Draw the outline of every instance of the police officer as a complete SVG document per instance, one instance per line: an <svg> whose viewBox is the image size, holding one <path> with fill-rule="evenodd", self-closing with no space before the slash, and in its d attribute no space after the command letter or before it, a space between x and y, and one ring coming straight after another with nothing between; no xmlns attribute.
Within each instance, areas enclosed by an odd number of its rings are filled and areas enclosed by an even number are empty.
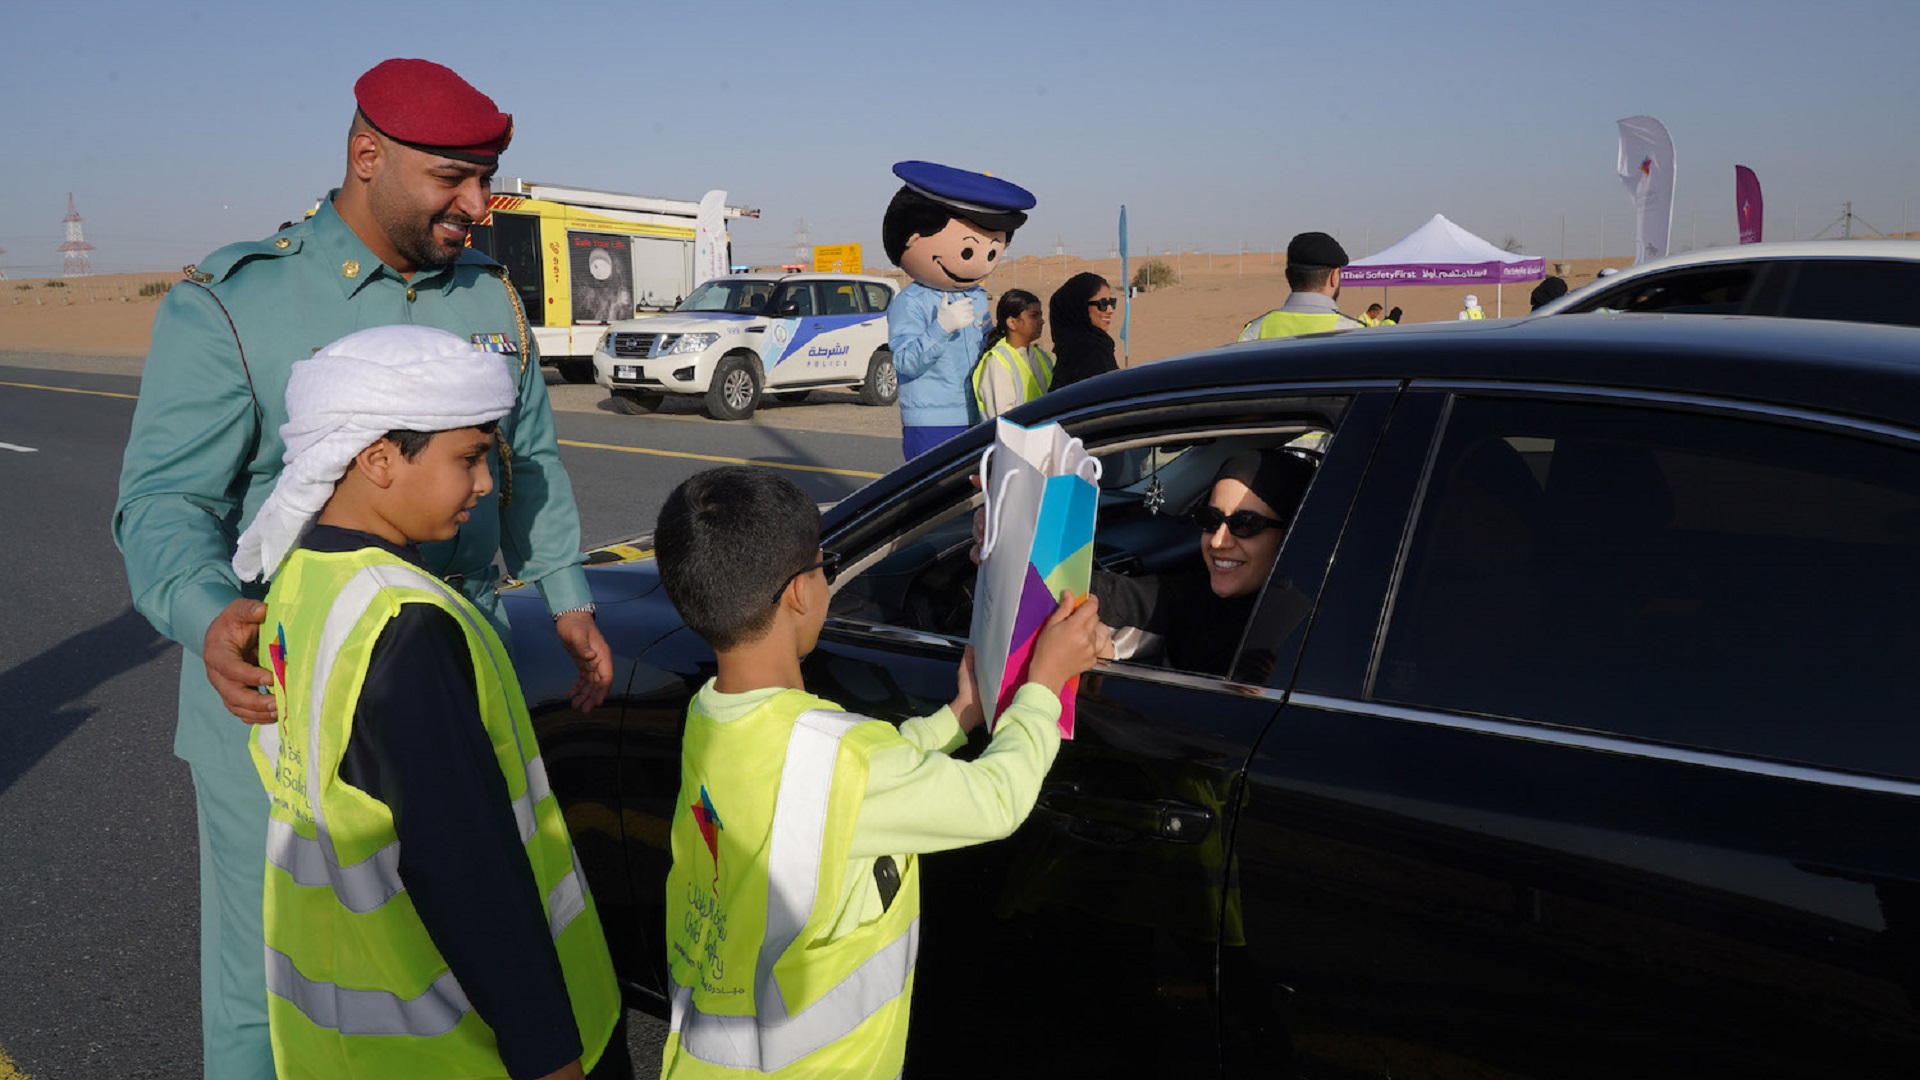
<svg viewBox="0 0 1920 1080"><path fill-rule="evenodd" d="M1367 325L1339 311L1335 303L1339 293L1341 270L1350 260L1341 245L1331 236L1323 232L1307 232L1294 236L1287 247L1286 278L1292 293L1281 307L1247 323L1238 341L1286 337L1309 333L1363 327Z"/></svg>
<svg viewBox="0 0 1920 1080"><path fill-rule="evenodd" d="M248 759L247 723L273 722L272 698L257 691L274 677L254 663L264 609L258 588L242 588L230 565L239 523L251 519L282 469L285 388L291 363L353 330L384 324L421 324L448 330L497 355L517 382L517 404L501 421L492 463L498 495L478 503L457 537L423 549L425 565L458 587L505 630L493 588L496 553L515 578L536 583L580 672L571 700L581 710L599 705L611 680L611 655L597 627L579 558L578 512L559 456L545 383L516 293L498 265L466 246L470 227L487 213L488 183L512 135L511 117L450 69L424 60L394 58L374 67L357 80L344 181L311 216L262 241L229 245L186 271L186 280L168 293L157 315L123 467L112 533L123 554L135 605L156 627L202 660L183 664L175 753L189 763L195 786L200 839L203 1038L206 1077L272 1077L267 1025L261 916L268 803Z"/></svg>

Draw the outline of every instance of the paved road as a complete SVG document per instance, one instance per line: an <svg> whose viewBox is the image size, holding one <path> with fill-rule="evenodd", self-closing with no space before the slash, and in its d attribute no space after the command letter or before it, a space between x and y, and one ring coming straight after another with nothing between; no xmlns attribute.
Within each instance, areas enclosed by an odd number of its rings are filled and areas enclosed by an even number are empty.
<svg viewBox="0 0 1920 1080"><path fill-rule="evenodd" d="M0 1080L198 1076L197 881L192 791L186 767L170 754L180 653L132 610L119 556L106 532L137 384L138 360L0 353L0 542L15 576L0 625ZM648 530L670 486L714 461L751 460L780 467L819 499L838 499L898 462L898 413L851 404L851 396L817 392L811 404L770 406L752 421L723 425L676 405L664 416L627 417L600 408L604 391L553 385L564 459L581 498L583 536L590 545ZM662 1025L636 1013L630 1031L639 1076L654 1076Z"/></svg>

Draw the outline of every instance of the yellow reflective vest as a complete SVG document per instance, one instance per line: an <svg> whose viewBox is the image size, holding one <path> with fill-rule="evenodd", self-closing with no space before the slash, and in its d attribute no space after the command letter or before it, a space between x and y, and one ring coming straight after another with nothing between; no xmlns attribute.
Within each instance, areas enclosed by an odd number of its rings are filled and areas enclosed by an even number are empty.
<svg viewBox="0 0 1920 1080"><path fill-rule="evenodd" d="M1464 308L1458 317L1460 320L1480 320L1485 318L1482 308Z"/></svg>
<svg viewBox="0 0 1920 1080"><path fill-rule="evenodd" d="M1055 359L1036 342L1030 346L1031 362L1007 340L1003 338L984 354L974 368L972 379L973 406L979 419L990 419L1019 405L1037 399L1050 387ZM1010 375L1017 388L1018 399L1010 402L988 402L986 388L993 367L997 367ZM990 404L998 407L989 411Z"/></svg>
<svg viewBox="0 0 1920 1080"><path fill-rule="evenodd" d="M1301 312L1276 309L1247 324L1238 340L1243 341L1273 338L1281 338L1365 325L1339 312Z"/></svg>
<svg viewBox="0 0 1920 1080"><path fill-rule="evenodd" d="M459 593L389 552L371 548L341 554L298 550L282 565L266 598L268 619L261 633L260 665L274 672L279 722L252 728L250 752L270 799L264 916L270 1033L278 1077L402 1080L426 1076L505 1077L492 1030L473 1008L414 910L398 870L400 848L389 807L339 779L359 694L380 633L405 603L429 603L451 614L464 629L480 707L544 905L583 1046L583 1067L596 1064L619 1018L620 998L597 910L577 864L558 802L549 789L528 713L505 647L487 620Z"/></svg>
<svg viewBox="0 0 1920 1080"><path fill-rule="evenodd" d="M919 858L911 854L892 858L897 889L888 905L848 934L831 935L849 875L875 875L876 859L849 860L855 826L865 794L868 758L877 748L897 743L900 734L888 723L837 711L830 703L800 690L787 690L723 725L690 705L682 752L681 789L671 828L672 865L667 878L666 933L671 1015L661 1074L664 1080L688 1077L820 1076L890 1079L902 1072L920 916Z"/></svg>

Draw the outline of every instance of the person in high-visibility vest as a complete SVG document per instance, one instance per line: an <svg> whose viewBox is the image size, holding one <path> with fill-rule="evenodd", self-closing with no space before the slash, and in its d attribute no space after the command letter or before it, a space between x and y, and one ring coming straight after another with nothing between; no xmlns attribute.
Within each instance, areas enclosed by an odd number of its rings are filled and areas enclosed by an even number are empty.
<svg viewBox="0 0 1920 1080"><path fill-rule="evenodd" d="M1480 320L1485 318L1484 313L1479 304L1477 296L1470 294L1464 298L1463 310L1457 315L1457 320Z"/></svg>
<svg viewBox="0 0 1920 1080"><path fill-rule="evenodd" d="M1247 322L1238 341L1285 337L1317 332L1366 327L1366 323L1340 312L1336 305L1340 289L1341 270L1350 260L1338 241L1324 232L1307 232L1294 236L1288 246L1285 273L1291 293L1283 306Z"/></svg>
<svg viewBox="0 0 1920 1080"><path fill-rule="evenodd" d="M716 651L716 672L689 704L671 838L665 933L671 1012L661 1077L822 1077L889 1080L902 1074L920 924L920 854L1008 837L1030 812L1059 745L1060 690L1110 645L1094 599L1062 601L1036 639L1028 672L985 749L970 763L948 757L984 719L974 684L972 650L963 654L952 705L898 725L851 714L805 690L800 666L825 625L835 558L819 548L819 515L814 500L790 480L769 470L735 465L698 473L674 489L663 505L653 540L660 577L681 617Z"/></svg>
<svg viewBox="0 0 1920 1080"><path fill-rule="evenodd" d="M1037 341L1045 325L1039 298L1026 290L1014 288L1004 293L996 304L994 329L989 332L983 352L972 374L972 397L978 420L991 419L1046 392L1051 384L1055 359Z"/></svg>
<svg viewBox="0 0 1920 1080"><path fill-rule="evenodd" d="M517 380L495 356L456 334L424 326L383 326L350 334L291 365L286 391L286 467L239 539L231 564L241 580L269 579L259 661L272 675L278 723L253 727L249 751L269 804L263 910L266 1005L274 1074L282 1080L461 1078L631 1076L619 990L596 906L580 871L506 647L491 622L462 592L425 571L417 545L452 538L494 485L489 458L499 420L515 406Z"/></svg>
<svg viewBox="0 0 1920 1080"><path fill-rule="evenodd" d="M1367 326L1374 327L1385 325L1384 306L1379 303L1372 303L1368 307L1361 321Z"/></svg>

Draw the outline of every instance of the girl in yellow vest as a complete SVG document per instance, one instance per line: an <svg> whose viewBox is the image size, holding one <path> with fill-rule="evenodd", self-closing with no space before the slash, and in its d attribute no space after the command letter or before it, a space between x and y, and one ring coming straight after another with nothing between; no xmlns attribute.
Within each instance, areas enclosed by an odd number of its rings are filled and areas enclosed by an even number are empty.
<svg viewBox="0 0 1920 1080"><path fill-rule="evenodd" d="M1061 604L1036 639L1028 674L986 748L971 762L948 757L984 719L975 692L970 648L959 665L957 698L931 716L894 724L848 713L804 690L800 660L814 648L825 620L835 559L819 548L819 515L814 501L793 482L769 470L735 466L700 472L676 488L664 502L654 540L660 579L688 626L714 648L718 668L688 706L666 894L666 935L671 1016L661 1075L666 1080L765 1076L889 1080L902 1074L920 921L920 854L1007 837L1027 818L1058 748L1059 690L1067 680L1091 667L1107 642L1095 601Z"/></svg>
<svg viewBox="0 0 1920 1080"><path fill-rule="evenodd" d="M972 373L972 398L977 421L995 418L1018 405L1036 399L1051 386L1054 358L1037 342L1045 324L1039 297L1016 287L1003 294L997 303L994 328L989 333L981 356Z"/></svg>
<svg viewBox="0 0 1920 1080"><path fill-rule="evenodd" d="M269 1036L280 1080L537 1077L630 1076L619 993L596 907L579 870L506 649L490 622L460 592L423 571L417 544L453 538L475 505L490 495L497 422L515 405L515 380L498 357L453 334L422 326L386 326L351 334L292 365L286 392L285 469L240 540L232 565L242 580L269 578L259 663L273 672L278 723L253 727L251 753L269 800L263 915Z"/></svg>

